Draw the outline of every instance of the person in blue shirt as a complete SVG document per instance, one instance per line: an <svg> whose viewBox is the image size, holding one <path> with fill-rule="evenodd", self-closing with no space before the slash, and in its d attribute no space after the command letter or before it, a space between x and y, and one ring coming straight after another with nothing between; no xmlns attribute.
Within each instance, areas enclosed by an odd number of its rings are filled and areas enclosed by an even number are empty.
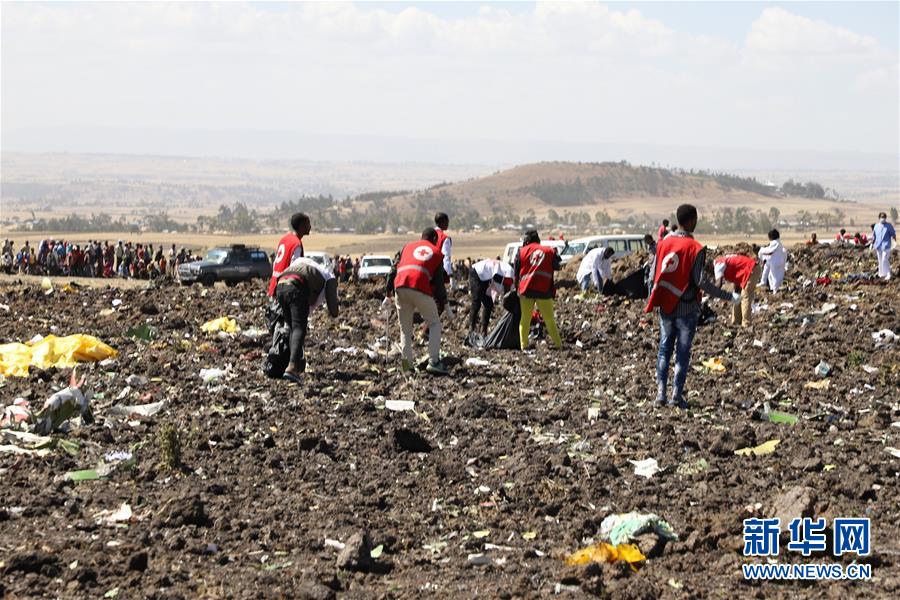
<svg viewBox="0 0 900 600"><path fill-rule="evenodd" d="M873 239L872 246L876 253L878 266L878 276L888 281L891 277L890 264L890 257L892 242L896 242L896 233L892 224L888 222L886 213L882 212L879 215L879 222L874 225L873 232Z"/></svg>

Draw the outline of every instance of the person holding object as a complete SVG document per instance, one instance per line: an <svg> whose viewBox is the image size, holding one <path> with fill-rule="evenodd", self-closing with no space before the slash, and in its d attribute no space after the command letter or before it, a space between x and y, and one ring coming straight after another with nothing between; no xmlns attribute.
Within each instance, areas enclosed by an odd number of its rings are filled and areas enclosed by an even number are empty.
<svg viewBox="0 0 900 600"><path fill-rule="evenodd" d="M313 260L302 257L298 257L285 269L277 279L275 298L280 305L286 322L290 330L289 344L290 350L290 359L282 378L297 383L301 382L300 376L305 370L304 346L308 325L308 319L310 310L326 302L329 315L333 318L338 317L337 281L331 271Z"/></svg>
<svg viewBox="0 0 900 600"><path fill-rule="evenodd" d="M732 323L737 326L749 327L752 319L752 303L754 298L756 285L760 278L760 268L755 258L737 254L731 254L714 259L714 276L716 285L720 286L723 280L733 284L736 293L740 293L740 304L734 303Z"/></svg>
<svg viewBox="0 0 900 600"><path fill-rule="evenodd" d="M504 265L499 258L482 260L475 263L470 267L468 284L472 302L469 317L469 333L474 332L478 321L479 313L481 313L481 332L483 336L487 335L488 327L494 304L494 294L501 296L512 283L512 273L505 273Z"/></svg>
<svg viewBox="0 0 900 600"><path fill-rule="evenodd" d="M610 260L614 252L613 248L600 246L591 250L582 258L576 277L578 283L582 292L586 292L592 283L598 292L602 292L606 283L611 280L612 274L612 268Z"/></svg>
<svg viewBox="0 0 900 600"><path fill-rule="evenodd" d="M891 276L890 265L890 257L892 242L896 242L896 233L892 224L887 221L887 216L885 212L879 213L879 222L874 225L873 232L873 237L872 246L876 253L878 267L877 276L889 281Z"/></svg>
<svg viewBox="0 0 900 600"><path fill-rule="evenodd" d="M555 289L553 272L561 269L561 259L554 248L541 245L537 230L527 230L523 238L523 244L516 256L514 265L515 283L519 298L521 313L519 328L520 346L523 351L528 347L528 339L532 317L532 310L536 306L547 327L548 334L557 350L561 348L561 338L554 317L554 307Z"/></svg>
<svg viewBox="0 0 900 600"><path fill-rule="evenodd" d="M659 308L660 338L656 370L657 388L657 403L667 405L666 397L669 367L674 349L675 357L674 382L669 406L688 407L684 394L684 388L690 367L691 347L698 323L702 292L723 300L729 300L736 303L740 300L740 294L731 294L712 284L706 277L706 250L693 237L698 218L697 210L693 205L685 204L678 207L676 214L680 229L671 233L658 243L656 255L651 265L651 270L654 274L653 285L645 312Z"/></svg>
<svg viewBox="0 0 900 600"><path fill-rule="evenodd" d="M768 284L769 288L772 293L777 293L783 282L785 272L787 257L787 252L780 240L780 232L776 229L772 229L768 234L769 244L759 250L758 255L759 260L764 263L760 283L762 285Z"/></svg>
<svg viewBox="0 0 900 600"><path fill-rule="evenodd" d="M412 339L414 313L419 312L428 328L428 348L429 360L425 371L437 375L448 375L447 371L440 358L441 329L440 314L445 308L447 299L445 287L444 256L438 248L439 234L434 228L427 228L423 232L420 240L405 245L387 280L387 297L396 296L396 305L402 333L402 357L401 368L405 371L413 371L415 364Z"/></svg>

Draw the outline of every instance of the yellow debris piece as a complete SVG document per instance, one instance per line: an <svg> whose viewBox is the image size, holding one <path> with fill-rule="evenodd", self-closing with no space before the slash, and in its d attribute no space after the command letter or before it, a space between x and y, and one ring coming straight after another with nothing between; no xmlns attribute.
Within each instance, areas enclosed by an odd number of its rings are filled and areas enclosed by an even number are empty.
<svg viewBox="0 0 900 600"><path fill-rule="evenodd" d="M584 565L593 562L605 563L626 562L634 568L633 564L647 559L635 544L621 544L614 546L605 542L599 542L599 543L586 547L567 556L565 559L566 564L570 566Z"/></svg>
<svg viewBox="0 0 900 600"><path fill-rule="evenodd" d="M239 329L235 320L226 316L211 320L202 325L201 329L205 332L211 333L219 331L223 331L227 333L236 333Z"/></svg>
<svg viewBox="0 0 900 600"><path fill-rule="evenodd" d="M44 369L52 367L66 368L74 366L79 362L93 362L115 357L119 354L116 350L95 337L83 334L76 334L64 337L50 335L35 343L12 343L0 345L0 375L21 377L28 376L29 367Z"/></svg>
<svg viewBox="0 0 900 600"><path fill-rule="evenodd" d="M776 446L780 443L780 439L774 439L752 448L743 448L735 451L735 455L748 456L759 456L769 454L774 452Z"/></svg>
<svg viewBox="0 0 900 600"><path fill-rule="evenodd" d="M726 371L726 368L721 358L717 357L702 361L702 365L711 371L720 372Z"/></svg>
<svg viewBox="0 0 900 600"><path fill-rule="evenodd" d="M805 384L804 388L815 389L820 390L829 389L830 385L830 379L823 379L818 381L810 381Z"/></svg>

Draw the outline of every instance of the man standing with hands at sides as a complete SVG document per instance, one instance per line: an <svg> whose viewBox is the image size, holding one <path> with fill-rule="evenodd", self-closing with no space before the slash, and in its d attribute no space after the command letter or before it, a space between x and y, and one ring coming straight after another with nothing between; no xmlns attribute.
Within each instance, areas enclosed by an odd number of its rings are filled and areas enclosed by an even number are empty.
<svg viewBox="0 0 900 600"><path fill-rule="evenodd" d="M658 243L656 256L651 267L653 274L653 286L645 313L659 307L660 337L656 371L658 390L656 399L659 404L673 406L684 409L688 407L684 393L686 378L690 368L691 347L698 323L701 298L701 290L719 299L739 302L740 294L731 294L713 285L706 277L706 249L693 238L698 218L697 210L693 205L685 204L678 207L676 214L679 226L678 230L669 234ZM675 356L674 381L671 400L666 399L668 371L674 349Z"/></svg>
<svg viewBox="0 0 900 600"><path fill-rule="evenodd" d="M890 266L890 257L892 242L896 242L896 233L892 224L887 221L887 216L885 212L879 213L879 222L874 225L873 230L873 238L872 245L876 253L878 265L878 276L888 281L891 277Z"/></svg>
<svg viewBox="0 0 900 600"><path fill-rule="evenodd" d="M274 296L276 287L278 283L278 279L291 263L296 259L304 256L302 238L310 233L311 225L309 217L303 213L294 213L290 219L290 223L292 231L284 235L280 240L277 246L272 267L272 275L268 289L268 293L270 297Z"/></svg>

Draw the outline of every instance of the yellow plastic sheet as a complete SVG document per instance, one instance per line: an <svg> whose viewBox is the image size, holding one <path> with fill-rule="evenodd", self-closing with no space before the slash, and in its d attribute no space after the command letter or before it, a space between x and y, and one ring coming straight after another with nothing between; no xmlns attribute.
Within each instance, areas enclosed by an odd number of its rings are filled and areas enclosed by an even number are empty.
<svg viewBox="0 0 900 600"><path fill-rule="evenodd" d="M718 372L723 372L727 370L721 358L717 357L702 361L702 365L711 371Z"/></svg>
<svg viewBox="0 0 900 600"><path fill-rule="evenodd" d="M202 325L201 329L205 332L212 333L220 331L223 331L227 333L235 333L239 330L235 319L230 318L226 316L211 320Z"/></svg>
<svg viewBox="0 0 900 600"><path fill-rule="evenodd" d="M68 368L79 362L94 362L117 356L118 352L97 338L89 335L75 334L66 337L48 336L38 342L31 344L13 343L0 345L0 375L22 377L27 375L30 367L45 369L51 367Z"/></svg>
<svg viewBox="0 0 900 600"><path fill-rule="evenodd" d="M626 562L634 568L633 564L647 559L635 544L621 544L614 546L605 542L599 542L599 543L586 547L567 556L565 559L566 564L572 566L582 565L594 562L607 563Z"/></svg>
<svg viewBox="0 0 900 600"><path fill-rule="evenodd" d="M737 450L733 453L737 455L748 456L757 456L766 455L772 453L780 442L780 439L774 439L752 448L748 447Z"/></svg>

